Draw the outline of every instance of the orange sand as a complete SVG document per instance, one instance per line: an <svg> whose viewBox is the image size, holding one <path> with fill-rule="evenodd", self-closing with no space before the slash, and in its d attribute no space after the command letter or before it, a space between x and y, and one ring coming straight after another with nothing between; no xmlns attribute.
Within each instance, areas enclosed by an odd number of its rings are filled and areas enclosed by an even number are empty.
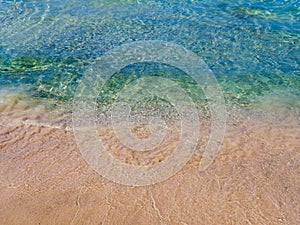
<svg viewBox="0 0 300 225"><path fill-rule="evenodd" d="M60 128L47 127L39 125L0 125L0 224L165 224L175 225L210 224L288 224L295 225L300 223L300 124L294 121L290 122L274 123L249 120L244 122L230 123L220 152L211 167L205 172L197 172L198 161L194 159L180 172L166 181L152 186L142 187L129 187L116 184L102 177L94 171L90 167L83 159L75 143L73 133Z"/></svg>

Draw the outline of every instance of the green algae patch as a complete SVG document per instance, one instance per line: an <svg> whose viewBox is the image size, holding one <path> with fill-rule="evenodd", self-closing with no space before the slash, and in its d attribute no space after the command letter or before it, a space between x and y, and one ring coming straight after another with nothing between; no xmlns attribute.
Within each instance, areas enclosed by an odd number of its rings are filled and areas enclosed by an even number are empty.
<svg viewBox="0 0 300 225"><path fill-rule="evenodd" d="M0 60L0 71L15 72L24 72L30 70L42 70L48 68L52 63L49 59L42 57L26 56L22 56L20 57L12 58L8 60Z"/></svg>

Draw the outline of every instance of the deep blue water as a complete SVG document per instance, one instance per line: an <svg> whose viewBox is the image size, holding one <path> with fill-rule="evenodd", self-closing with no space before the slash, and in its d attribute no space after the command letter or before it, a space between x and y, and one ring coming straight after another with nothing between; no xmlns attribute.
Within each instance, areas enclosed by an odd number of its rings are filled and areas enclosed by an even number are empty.
<svg viewBox="0 0 300 225"><path fill-rule="evenodd" d="M123 44L135 41L150 40L160 40L176 43L195 53L204 60L216 77L221 87L228 105L249 106L256 103L265 97L272 96L282 100L291 107L300 107L300 1L289 0L285 1L248 1L244 0L236 1L207 0L201 1L107 1L97 0L81 1L77 0L49 1L19 1L5 0L0 2L0 90L25 90L31 97L44 99L51 98L67 102L72 99L79 80L87 68L108 51ZM155 73L170 77L174 75L173 79L196 95L199 90L188 85L194 83L177 72L173 69L161 69L153 70L153 65L138 65L125 69L115 75L107 86L108 97L103 97L102 102L109 102L110 94L118 91L123 84L133 79L139 73L149 74Z"/></svg>

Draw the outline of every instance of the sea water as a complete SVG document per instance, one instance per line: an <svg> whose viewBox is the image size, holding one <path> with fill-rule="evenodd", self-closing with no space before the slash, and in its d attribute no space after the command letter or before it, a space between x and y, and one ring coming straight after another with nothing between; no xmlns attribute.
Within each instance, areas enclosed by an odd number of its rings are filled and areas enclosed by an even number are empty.
<svg viewBox="0 0 300 225"><path fill-rule="evenodd" d="M228 113L233 113L233 111L258 109L268 115L273 111L300 112L300 2L295 0L279 1L264 0L250 1L243 0L235 1L209 0L197 1L177 0L179 1L91 0L87 1L71 0L53 1L55 0L33 1L4 0L0 2L0 110L7 113L16 109L23 111L33 107L47 112L59 107L62 115L70 113L76 89L87 70L108 52L122 45L139 41L157 40L177 44L194 53L205 62L216 78L224 97ZM106 111L126 85L143 76L163 77L173 81L183 88L200 108L207 102L203 91L188 74L172 66L152 62L129 65L112 75L99 93L96 104L100 113ZM156 108L166 101L149 97L143 101Z"/></svg>

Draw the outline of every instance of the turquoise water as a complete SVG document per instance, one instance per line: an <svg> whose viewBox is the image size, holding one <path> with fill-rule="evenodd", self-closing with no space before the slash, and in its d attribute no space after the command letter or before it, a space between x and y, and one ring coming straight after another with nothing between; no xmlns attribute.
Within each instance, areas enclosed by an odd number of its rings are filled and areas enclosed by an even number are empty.
<svg viewBox="0 0 300 225"><path fill-rule="evenodd" d="M234 1L182 1L144 1L122 0L108 1L96 0L82 1L76 0L50 1L19 1L5 0L0 2L0 90L23 91L33 98L44 100L51 99L67 103L72 101L76 88L86 69L109 50L126 43L144 40L160 40L176 43L195 53L204 60L216 77L223 92L227 106L242 107L249 107L261 104L279 103L284 107L300 109L300 1L270 1L248 1L244 0ZM107 84L98 100L101 106L110 104L124 85L143 75L160 76L171 79L187 90L193 100L201 102L204 98L202 92L189 77L181 71L163 65L147 64L138 64L129 66L113 76ZM271 102L266 99L276 99Z"/></svg>

